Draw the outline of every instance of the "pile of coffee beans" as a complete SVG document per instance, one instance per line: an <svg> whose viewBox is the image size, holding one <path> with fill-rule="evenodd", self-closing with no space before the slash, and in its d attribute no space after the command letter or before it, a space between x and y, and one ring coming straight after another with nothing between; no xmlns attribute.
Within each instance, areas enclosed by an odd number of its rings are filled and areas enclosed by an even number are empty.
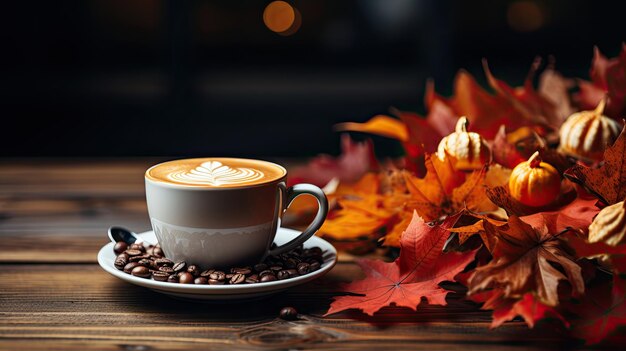
<svg viewBox="0 0 626 351"><path fill-rule="evenodd" d="M301 246L281 255L268 257L264 261L253 266L237 267L229 267L225 269L214 269L202 270L195 264L184 262L175 262L165 257L163 252L159 245L127 244L123 242L117 242L114 246L114 251L117 256L114 262L116 268L126 273L137 277L172 283L221 285L228 284L250 284L268 282L302 276L319 269L323 261L323 252L319 246L305 249Z"/></svg>

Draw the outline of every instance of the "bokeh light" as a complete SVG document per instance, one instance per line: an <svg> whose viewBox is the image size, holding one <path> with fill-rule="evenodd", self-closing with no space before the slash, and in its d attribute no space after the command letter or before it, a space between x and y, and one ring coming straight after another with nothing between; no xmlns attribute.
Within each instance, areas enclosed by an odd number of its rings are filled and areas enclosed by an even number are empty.
<svg viewBox="0 0 626 351"><path fill-rule="evenodd" d="M519 32L531 32L540 29L545 23L547 19L546 9L534 1L524 0L512 2L508 7L507 14L507 22L512 29Z"/></svg>
<svg viewBox="0 0 626 351"><path fill-rule="evenodd" d="M263 20L268 29L282 35L293 35L299 28L301 23L301 19L299 11L285 1L274 1L267 5L263 13Z"/></svg>

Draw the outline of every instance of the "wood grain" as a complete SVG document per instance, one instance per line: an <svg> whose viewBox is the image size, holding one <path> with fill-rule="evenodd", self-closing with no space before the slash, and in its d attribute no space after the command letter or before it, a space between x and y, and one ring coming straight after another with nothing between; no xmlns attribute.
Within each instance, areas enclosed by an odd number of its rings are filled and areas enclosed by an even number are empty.
<svg viewBox="0 0 626 351"><path fill-rule="evenodd" d="M554 333L555 328L540 328L530 331L521 323L512 323L495 331L487 332L490 320L487 312L477 310L475 306L456 295L451 296L448 307L423 305L418 314L399 308L390 308L376 318L365 318L356 314L340 314L330 317L323 317L338 282L359 276L358 268L353 264L341 264L320 281L307 284L264 300L218 304L189 302L172 299L146 289L121 282L94 265L32 265L4 265L0 275L0 301L2 308L0 315L0 338L11 341L11 345L17 345L21 341L30 340L52 344L59 340L95 340L97 346L130 345L141 345L153 348L166 349L189 345L244 349L253 349L262 347L281 348L295 347L305 342L312 349L332 349L375 348L383 345L421 343L428 345L430 349L444 349L459 341L484 348L501 343L519 344L529 346L564 345L568 340ZM280 308L287 305L296 307L301 315L299 320L290 322L276 318Z"/></svg>
<svg viewBox="0 0 626 351"><path fill-rule="evenodd" d="M150 228L144 201L143 171L158 160L152 159L120 160L0 160L0 350L171 350L194 349L230 350L288 349L311 350L341 350L424 349L431 350L470 349L493 350L546 349L565 349L580 345L563 335L563 329L549 321L541 323L531 331L521 322L506 323L503 327L489 331L490 313L463 299L462 292L450 294L447 307L421 304L417 313L401 308L387 308L371 318L357 312L347 312L327 317L323 316L337 290L338 283L360 278L362 274L354 262L355 256L341 253L339 264L324 278L263 300L229 303L202 303L177 300L118 280L104 272L96 263L96 253L106 242L106 229L114 223L142 231ZM290 305L298 309L300 319L287 322L276 317L280 308ZM626 345L626 336L618 335L602 346L616 347Z"/></svg>

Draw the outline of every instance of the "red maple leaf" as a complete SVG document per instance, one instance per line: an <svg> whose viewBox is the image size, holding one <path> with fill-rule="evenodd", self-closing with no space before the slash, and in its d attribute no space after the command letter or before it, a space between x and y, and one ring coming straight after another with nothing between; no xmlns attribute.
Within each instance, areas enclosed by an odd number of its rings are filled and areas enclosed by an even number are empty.
<svg viewBox="0 0 626 351"><path fill-rule="evenodd" d="M335 178L348 183L357 181L368 171L377 167L377 164L373 155L372 148L370 143L357 143L352 141L348 135L342 135L341 142L342 154L335 158L328 155L320 155L313 159L306 165L289 170L289 185L305 182L314 184L321 187L327 185L329 181Z"/></svg>
<svg viewBox="0 0 626 351"><path fill-rule="evenodd" d="M540 320L551 317L561 320L565 326L569 327L568 321L554 308L541 303L533 293L526 293L520 298L506 298L502 289L494 289L469 296L469 299L475 302L480 302L484 303L481 309L486 310L493 310L491 328L497 328L505 322L512 320L519 315L531 329L536 323Z"/></svg>
<svg viewBox="0 0 626 351"><path fill-rule="evenodd" d="M600 342L619 327L626 324L626 280L620 278L616 275L613 280L612 287L607 284L596 284L591 287L580 304L576 305L571 305L573 312L577 313L580 318L573 323L572 335L585 340L586 344L592 344Z"/></svg>
<svg viewBox="0 0 626 351"><path fill-rule="evenodd" d="M401 246L400 257L393 262L388 263L378 260L369 260L365 259L357 261L366 275L365 279L349 283L343 287L344 291L360 295L352 295L335 297L326 315L349 309L359 309L368 315L372 315L382 308L393 304L415 310L424 296L429 304L446 305L445 297L449 291L440 287L439 283L445 281L454 281L454 276L460 272L474 259L475 251L460 253L443 253L442 250L445 242L449 235L449 229L456 223L460 215L451 216L446 218L441 225L430 225L424 222L415 212L412 220L403 234L400 242Z"/></svg>
<svg viewBox="0 0 626 351"><path fill-rule="evenodd" d="M607 98L607 105L605 111L605 115L618 119L623 118L626 111L626 44L622 44L622 49L618 57L607 59L596 46L594 49L594 56L590 73L591 82L583 80L578 80L580 91L578 95L581 110L589 110L596 106L601 99Z"/></svg>

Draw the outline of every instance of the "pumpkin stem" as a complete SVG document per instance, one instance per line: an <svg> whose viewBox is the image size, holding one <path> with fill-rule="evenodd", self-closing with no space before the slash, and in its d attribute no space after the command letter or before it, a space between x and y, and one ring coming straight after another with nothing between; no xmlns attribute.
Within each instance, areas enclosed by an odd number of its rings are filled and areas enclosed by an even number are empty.
<svg viewBox="0 0 626 351"><path fill-rule="evenodd" d="M598 117L603 115L604 110L606 105L606 96L604 96L601 100L597 106L594 111L594 115Z"/></svg>
<svg viewBox="0 0 626 351"><path fill-rule="evenodd" d="M538 168L542 160L540 156L538 151L536 151L529 159L528 161L530 169L531 168Z"/></svg>
<svg viewBox="0 0 626 351"><path fill-rule="evenodd" d="M456 124L455 131L458 133L466 133L467 131L467 127L469 126L469 122L467 118L465 116L461 116L463 117L460 117Z"/></svg>

